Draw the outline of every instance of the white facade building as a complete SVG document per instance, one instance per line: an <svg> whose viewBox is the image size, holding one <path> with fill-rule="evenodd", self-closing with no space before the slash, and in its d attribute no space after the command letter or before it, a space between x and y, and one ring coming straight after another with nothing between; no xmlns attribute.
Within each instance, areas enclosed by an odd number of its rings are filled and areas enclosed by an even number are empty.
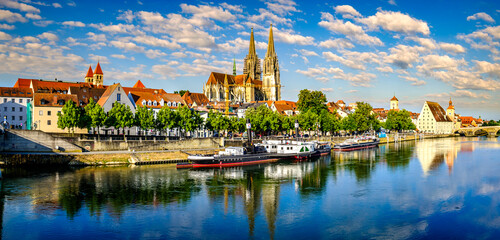
<svg viewBox="0 0 500 240"><path fill-rule="evenodd" d="M32 89L28 88L18 88L0 87L0 109L1 123L7 128L26 129L27 123L27 104L31 102L33 97Z"/></svg>
<svg viewBox="0 0 500 240"><path fill-rule="evenodd" d="M452 119L448 117L446 112L438 103L434 102L426 101L423 106L417 122L417 129L421 132L427 133L442 134L449 134L453 133L454 125Z"/></svg>

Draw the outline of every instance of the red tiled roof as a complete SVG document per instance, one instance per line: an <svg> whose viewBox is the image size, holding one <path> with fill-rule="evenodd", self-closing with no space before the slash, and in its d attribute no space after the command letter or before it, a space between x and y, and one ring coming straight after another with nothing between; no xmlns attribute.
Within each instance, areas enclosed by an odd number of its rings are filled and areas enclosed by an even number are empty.
<svg viewBox="0 0 500 240"><path fill-rule="evenodd" d="M0 87L0 96L5 97L21 97L32 98L33 94L32 95L32 90L31 88L27 88L5 87Z"/></svg>
<svg viewBox="0 0 500 240"><path fill-rule="evenodd" d="M434 102L426 101L426 102L429 107L431 112L432 112L434 119L438 122L451 122L451 121L447 115L446 112L438 103Z"/></svg>
<svg viewBox="0 0 500 240"><path fill-rule="evenodd" d="M119 84L114 84L110 86L106 88L106 90L102 95L98 102L97 102L100 106L104 106L104 105L108 99L117 87L121 85Z"/></svg>
<svg viewBox="0 0 500 240"><path fill-rule="evenodd" d="M286 115L285 111L292 111L293 114L294 109L293 107L287 104L285 104L275 103L274 105L278 113L283 114L281 115Z"/></svg>
<svg viewBox="0 0 500 240"><path fill-rule="evenodd" d="M94 73L94 74L98 74L103 75L102 69L101 69L99 61L96 67L96 69Z"/></svg>
<svg viewBox="0 0 500 240"><path fill-rule="evenodd" d="M26 79L18 78L18 79L15 84L14 87L17 88L28 88L30 87L31 83L32 80L37 80L39 79Z"/></svg>
<svg viewBox="0 0 500 240"><path fill-rule="evenodd" d="M64 106L65 102L71 100L76 103L77 107L79 105L78 100L76 95L72 94L65 94L43 93L35 93L34 95L34 99L33 101L35 106L40 107L60 107ZM62 100L64 101L59 101Z"/></svg>
<svg viewBox="0 0 500 240"><path fill-rule="evenodd" d="M94 87L92 83L76 82L70 82L54 81L40 80L36 80L32 80L33 91L36 92L54 93L58 93L62 91L68 91L70 87L87 87L91 88ZM102 86L103 89L106 86Z"/></svg>
<svg viewBox="0 0 500 240"><path fill-rule="evenodd" d="M461 119L462 124L471 124L474 120L474 118L470 116L462 116L464 117L459 117L460 121Z"/></svg>
<svg viewBox="0 0 500 240"><path fill-rule="evenodd" d="M92 78L93 76L93 72L91 67L90 65L87 73L85 77L88 78L88 77Z"/></svg>
<svg viewBox="0 0 500 240"><path fill-rule="evenodd" d="M101 97L106 90L105 88L98 88L92 87L94 88L82 87L69 87L69 93L73 95L76 95L78 99L78 103L81 105L87 105L91 98L95 101L93 102L98 102Z"/></svg>
<svg viewBox="0 0 500 240"><path fill-rule="evenodd" d="M337 105L344 104L345 106L345 102L342 100L338 100L336 103Z"/></svg>
<svg viewBox="0 0 500 240"><path fill-rule="evenodd" d="M262 81L253 79L247 74L238 75L236 76L228 74L221 73L215 72L211 72L211 73L207 82L208 86L210 84L216 84L225 85L224 81L226 76L227 75L227 80L229 85L242 85L249 82L259 87L262 85Z"/></svg>
<svg viewBox="0 0 500 240"><path fill-rule="evenodd" d="M210 102L208 98L202 93L192 93L188 91L182 96L182 98L188 106L190 106L194 103L199 106L204 105L205 105Z"/></svg>
<svg viewBox="0 0 500 240"><path fill-rule="evenodd" d="M395 101L393 100L398 101L399 101L394 95L392 99L391 97L391 101Z"/></svg>
<svg viewBox="0 0 500 240"><path fill-rule="evenodd" d="M133 87L134 88L146 88L143 83L139 80L138 80Z"/></svg>

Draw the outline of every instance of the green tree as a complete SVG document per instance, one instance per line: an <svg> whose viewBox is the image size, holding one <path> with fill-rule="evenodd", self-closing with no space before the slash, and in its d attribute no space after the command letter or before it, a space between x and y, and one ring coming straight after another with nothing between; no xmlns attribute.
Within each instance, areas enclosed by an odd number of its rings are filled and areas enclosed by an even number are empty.
<svg viewBox="0 0 500 240"><path fill-rule="evenodd" d="M58 128L63 129L68 129L68 133L70 133L74 134L74 129L78 127L85 127L87 123L84 118L85 115L83 109L76 105L76 103L71 100L70 100L65 103L65 104L62 109L62 111L57 114L58 118L57 123Z"/></svg>
<svg viewBox="0 0 500 240"><path fill-rule="evenodd" d="M174 91L174 94L178 94L182 97L188 90L181 90L177 91Z"/></svg>
<svg viewBox="0 0 500 240"><path fill-rule="evenodd" d="M156 128L161 130L172 129L179 127L179 116L177 111L173 111L169 106L164 105L159 111L157 114L156 121Z"/></svg>
<svg viewBox="0 0 500 240"><path fill-rule="evenodd" d="M340 121L336 113L337 112L331 113L327 110L323 110L320 115L319 117L320 123L320 130L323 132L328 132L331 134L334 132L338 131L340 128Z"/></svg>
<svg viewBox="0 0 500 240"><path fill-rule="evenodd" d="M115 102L112 108L108 113L107 121L106 121L105 125L109 127L109 126L113 126L114 127L119 131L120 128L123 129L124 138L125 140L125 127L132 127L134 123L134 115L128 105L122 104L118 102Z"/></svg>
<svg viewBox="0 0 500 240"><path fill-rule="evenodd" d="M239 132L238 133L246 131L245 130L246 122L244 118L232 117L230 119L230 125L229 130L233 132L233 137L235 132Z"/></svg>
<svg viewBox="0 0 500 240"><path fill-rule="evenodd" d="M391 130L409 130L416 129L416 127L412 121L411 117L409 112L403 109L404 110L389 110L387 118L385 124L385 128Z"/></svg>
<svg viewBox="0 0 500 240"><path fill-rule="evenodd" d="M301 112L298 117L298 122L299 120L300 127L302 130L306 130L310 131L312 130L316 130L319 119L318 115L313 109L309 109L309 110L305 112Z"/></svg>
<svg viewBox="0 0 500 240"><path fill-rule="evenodd" d="M271 109L264 105L260 105L257 109L253 108L250 108L246 111L245 116L246 114L246 119L249 119L252 126L252 131L256 132L261 133L261 134L270 129L270 120L267 116L273 113Z"/></svg>
<svg viewBox="0 0 500 240"><path fill-rule="evenodd" d="M195 130L199 127L197 124L197 119L196 114L200 115L196 112L195 112L186 106L181 106L183 107L178 108L179 120L179 125L180 129L185 131L186 133Z"/></svg>
<svg viewBox="0 0 500 240"><path fill-rule="evenodd" d="M136 109L135 118L135 124L144 130L148 131L146 130L152 129L156 127L155 120L155 115L153 110L144 106L141 106Z"/></svg>
<svg viewBox="0 0 500 240"><path fill-rule="evenodd" d="M376 115L372 111L372 107L370 104L362 102L357 102L357 108L354 113L350 114L347 118L349 119L344 123L348 123L349 128L346 128L346 130L350 130L359 131L363 132L372 129L376 130L380 127L380 123L376 117Z"/></svg>
<svg viewBox="0 0 500 240"><path fill-rule="evenodd" d="M327 102L326 96L320 91L311 91L307 89L302 89L299 94L298 97L297 107L300 112L306 112L310 110L312 110L315 114L319 115L320 114L322 110L327 110L326 102Z"/></svg>
<svg viewBox="0 0 500 240"><path fill-rule="evenodd" d="M106 113L105 113L103 108L92 99L94 98L90 98L89 102L85 107L85 115L88 116L89 120L91 120L87 123L93 128L97 128L98 136L99 138L99 135L100 127L104 126L104 123L106 119Z"/></svg>

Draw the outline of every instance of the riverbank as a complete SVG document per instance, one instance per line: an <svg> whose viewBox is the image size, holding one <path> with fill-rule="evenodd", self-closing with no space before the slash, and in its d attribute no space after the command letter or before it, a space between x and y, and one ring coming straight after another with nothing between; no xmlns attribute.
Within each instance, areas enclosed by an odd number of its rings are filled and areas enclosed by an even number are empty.
<svg viewBox="0 0 500 240"><path fill-rule="evenodd" d="M92 152L78 153L0 153L0 166L4 167L27 166L53 165L95 166L104 165L121 165L134 164L141 165L146 164L169 163L174 164L178 162L183 162L187 161L188 154L216 154L220 149L199 149L195 150L183 151L179 150L157 151L145 151L141 152L129 151Z"/></svg>

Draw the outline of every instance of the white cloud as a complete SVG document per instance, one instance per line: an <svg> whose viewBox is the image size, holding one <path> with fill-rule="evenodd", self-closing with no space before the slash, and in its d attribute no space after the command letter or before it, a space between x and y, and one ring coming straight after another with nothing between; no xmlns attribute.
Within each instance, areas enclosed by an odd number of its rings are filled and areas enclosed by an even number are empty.
<svg viewBox="0 0 500 240"><path fill-rule="evenodd" d="M381 10L374 15L366 18L361 18L356 20L366 25L371 29L378 29L379 27L385 30L396 32L407 33L405 34L414 33L420 33L424 35L429 35L430 31L428 26L426 22L414 18L409 16L409 15L398 12L386 11Z"/></svg>
<svg viewBox="0 0 500 240"><path fill-rule="evenodd" d="M322 13L322 18L321 16L322 21L318 23L318 25L327 29L333 32L346 35L350 39L358 42L363 45L373 45L382 46L383 44L381 40L376 37L371 36L367 35L361 26L356 25L349 21L345 22L342 20L334 19L332 15L328 13Z"/></svg>
<svg viewBox="0 0 500 240"><path fill-rule="evenodd" d="M52 6L55 8L62 8L61 4L57 3L53 3Z"/></svg>
<svg viewBox="0 0 500 240"><path fill-rule="evenodd" d="M129 51L144 52L145 50L145 48L141 46L139 46L132 42L128 42L115 40L116 41L110 41L110 44L115 47Z"/></svg>
<svg viewBox="0 0 500 240"><path fill-rule="evenodd" d="M70 46L87 46L87 44L78 42L77 39L76 39L72 37L69 37L64 41L68 42L69 47Z"/></svg>
<svg viewBox="0 0 500 240"><path fill-rule="evenodd" d="M261 8L260 10L259 8L259 15L252 15L248 17L248 20L252 22L261 22L267 20L267 23L272 23L276 25L281 24L288 26L291 26L292 20L287 18L281 17L280 17L269 11L265 9Z"/></svg>
<svg viewBox="0 0 500 240"><path fill-rule="evenodd" d="M177 77L181 75L179 73L178 75L176 68L172 67L171 64L166 64L164 65L155 65L152 67L152 71L155 73L160 75L166 78L168 78L166 77L174 79Z"/></svg>
<svg viewBox="0 0 500 240"><path fill-rule="evenodd" d="M0 24L0 29L11 30L15 28L15 26L6 24Z"/></svg>
<svg viewBox="0 0 500 240"><path fill-rule="evenodd" d="M66 21L62 22L63 25L77 27L85 27L85 24L83 22L77 21Z"/></svg>
<svg viewBox="0 0 500 240"><path fill-rule="evenodd" d="M26 12L25 17L29 19L38 20L42 19L42 17L40 15L31 13L27 13Z"/></svg>
<svg viewBox="0 0 500 240"><path fill-rule="evenodd" d="M119 59L128 59L133 61L136 59L133 57L128 58L128 57L122 54L113 54L109 56L111 56L111 57Z"/></svg>
<svg viewBox="0 0 500 240"><path fill-rule="evenodd" d="M45 39L49 41L57 41L60 39L55 34L47 32L43 32L45 33L40 34L37 36L38 38Z"/></svg>
<svg viewBox="0 0 500 240"><path fill-rule="evenodd" d="M177 58L186 58L187 56L185 53L181 52L175 52L171 54L173 56Z"/></svg>
<svg viewBox="0 0 500 240"><path fill-rule="evenodd" d="M321 47L330 48L342 49L347 48L354 48L354 46L349 40L340 38L336 38L338 39L330 39L319 43L320 48Z"/></svg>
<svg viewBox="0 0 500 240"><path fill-rule="evenodd" d="M231 5L224 2L224 3L219 4L222 6L222 7L231 11L237 12L239 13L243 12L242 6L240 5Z"/></svg>
<svg viewBox="0 0 500 240"><path fill-rule="evenodd" d="M0 40L10 40L12 39L11 35L7 34L8 33L2 32L0 30Z"/></svg>
<svg viewBox="0 0 500 240"><path fill-rule="evenodd" d="M385 58L385 62L393 64L401 68L401 69L405 69L414 65L411 65L419 60L420 52L427 50L423 47L413 46L401 45L397 45L397 46L390 49L391 54L386 57Z"/></svg>
<svg viewBox="0 0 500 240"><path fill-rule="evenodd" d="M332 88L321 88L320 90L323 92L332 92L335 90Z"/></svg>
<svg viewBox="0 0 500 240"><path fill-rule="evenodd" d="M15 9L19 10L23 12L27 12L40 13L40 10L30 5L25 4L14 1L8 0L1 0L0 3L0 5L2 5L8 8Z"/></svg>
<svg viewBox="0 0 500 240"><path fill-rule="evenodd" d="M90 26L98 29L101 31L105 32L114 33L130 33L135 30L135 26L133 25L126 24L106 25L105 25L101 23L99 24L90 24Z"/></svg>
<svg viewBox="0 0 500 240"><path fill-rule="evenodd" d="M485 61L472 60L476 63L476 67L475 67L479 73L483 74L484 73L489 75L493 77L500 78L500 64L498 63L492 63Z"/></svg>
<svg viewBox="0 0 500 240"><path fill-rule="evenodd" d="M474 20L483 20L492 23L496 22L495 21L491 16L486 13L482 12L480 12L475 14L471 16L469 16L467 17L467 21Z"/></svg>
<svg viewBox="0 0 500 240"><path fill-rule="evenodd" d="M138 43L142 43L148 45L157 47L161 47L171 49L178 49L182 47L178 44L174 42L163 39L158 38L151 36L143 35L141 36L137 36L133 38L134 41Z"/></svg>
<svg viewBox="0 0 500 240"><path fill-rule="evenodd" d="M194 15L195 18L206 18L218 20L223 22L232 21L236 19L236 16L235 16L228 11L220 7L217 7L205 5L196 6L192 5L183 4L180 5L182 12L186 13L190 13Z"/></svg>
<svg viewBox="0 0 500 240"><path fill-rule="evenodd" d="M319 56L316 52L304 49L301 49L297 51L300 52L302 55L307 56Z"/></svg>
<svg viewBox="0 0 500 240"><path fill-rule="evenodd" d="M395 5L397 5L395 1L396 0L390 0L387 2L391 5L397 6Z"/></svg>
<svg viewBox="0 0 500 240"><path fill-rule="evenodd" d="M348 67L355 69L361 70L365 70L366 68L362 63L346 59L335 54L331 52L323 52L322 54L324 58L328 61L333 61L338 62Z"/></svg>
<svg viewBox="0 0 500 240"><path fill-rule="evenodd" d="M32 23L36 26L43 27L45 27L49 25L54 23L54 21L50 20L46 20L42 21L35 21Z"/></svg>
<svg viewBox="0 0 500 240"><path fill-rule="evenodd" d="M314 43L314 38L310 36L303 36L294 32L290 29L291 30L284 30L273 27L273 34L275 42L283 42L288 44L307 45L313 45ZM266 31L261 31L263 32L258 32L255 34L266 37L270 34Z"/></svg>
<svg viewBox="0 0 500 240"><path fill-rule="evenodd" d="M338 68L334 68L330 67L330 68L319 67L317 68L309 68L306 70L296 70L297 73L300 73L306 76L316 78L320 76L335 75L342 74L344 73L342 69Z"/></svg>
<svg viewBox="0 0 500 240"><path fill-rule="evenodd" d="M22 22L28 22L26 21L28 20L18 13L14 13L8 10L4 10L0 9L0 21L5 21L9 23Z"/></svg>
<svg viewBox="0 0 500 240"><path fill-rule="evenodd" d="M334 9L337 14L341 14L343 18L350 18L361 17L362 15L350 5L339 5L335 7L334 8Z"/></svg>
<svg viewBox="0 0 500 240"><path fill-rule="evenodd" d="M218 50L224 52L234 53L238 53L242 51L248 51L249 43L251 41L239 38L235 38L237 39L230 40L225 43L222 44L218 44ZM255 42L255 45L257 49L267 49L267 43L263 42Z"/></svg>
<svg viewBox="0 0 500 240"><path fill-rule="evenodd" d="M461 66L465 66L467 62L463 59L453 59L446 55L428 55L423 57L422 56L422 60L423 64L417 67L417 68L420 72L427 73L438 70L452 70L456 69Z"/></svg>
<svg viewBox="0 0 500 240"><path fill-rule="evenodd" d="M464 53L466 52L465 48L458 44L446 43L441 43L439 44L440 48L449 53Z"/></svg>
<svg viewBox="0 0 500 240"><path fill-rule="evenodd" d="M107 57L106 56L91 54L89 54L89 59L93 61L91 62L100 62L100 64L108 64L110 63Z"/></svg>
<svg viewBox="0 0 500 240"><path fill-rule="evenodd" d="M96 42L106 42L107 40L105 34L96 34L92 32L88 32L86 35L88 36L88 40L89 39Z"/></svg>
<svg viewBox="0 0 500 240"><path fill-rule="evenodd" d="M398 76L401 78L405 79L407 81L411 82L411 85L415 86L419 86L427 84L426 83L425 81L417 79L418 78L407 76Z"/></svg>
<svg viewBox="0 0 500 240"><path fill-rule="evenodd" d="M152 74L144 73L144 68L147 66L140 64L135 67L128 68L131 70L129 71L116 71L118 70L111 71L107 71L106 75L111 76L112 76L113 80L132 81L136 81L142 79L142 80L147 79L153 79L154 77Z"/></svg>
<svg viewBox="0 0 500 240"><path fill-rule="evenodd" d="M391 67L387 66L383 67L377 67L376 69L381 72L390 73L394 72L393 71L393 69Z"/></svg>
<svg viewBox="0 0 500 240"><path fill-rule="evenodd" d="M406 37L405 39L411 40L416 42L422 46L430 50L436 49L437 48L437 44L436 43L433 39L427 38L422 38L414 36L410 37Z"/></svg>
<svg viewBox="0 0 500 240"><path fill-rule="evenodd" d="M289 3L271 2L266 2L265 4L267 5L268 9L272 11L281 16L290 15L292 11L293 12L301 12L294 7L295 3L293 2Z"/></svg>

